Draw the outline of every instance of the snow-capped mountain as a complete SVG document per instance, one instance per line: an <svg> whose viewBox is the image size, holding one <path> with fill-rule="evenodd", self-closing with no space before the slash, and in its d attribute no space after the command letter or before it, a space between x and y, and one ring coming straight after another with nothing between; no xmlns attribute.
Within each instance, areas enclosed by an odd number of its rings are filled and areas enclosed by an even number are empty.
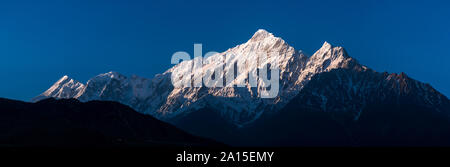
<svg viewBox="0 0 450 167"><path fill-rule="evenodd" d="M281 107L297 94L302 87L316 74L338 68L345 68L354 60L347 56L343 48L339 47L333 47L326 42L310 59L301 52L290 46L282 39L264 30L258 30L249 41L216 55L210 58L224 57L221 64L205 65L203 69L192 70L191 75L206 69L211 71L218 66L224 66L224 73L234 70L234 64L238 63L239 76L233 81L224 81L229 84L236 83L245 83L245 87L231 87L209 88L204 87L174 88L170 79L171 75L176 75L184 70L187 66L192 65L193 60L181 63L150 80L133 76L129 78L114 72L99 75L89 80L85 86L81 84L75 89L69 85L62 85L58 82L43 94L32 100L36 101L46 97L65 98L77 98L82 101L97 100L109 100L116 101L126 104L143 113L147 113L164 120L172 118L181 114L186 114L194 108L212 107L218 111L236 125L244 125L256 120L265 110L273 110ZM279 95L272 99L260 99L257 94L263 89L260 80L257 88L252 88L248 82L249 73L257 74L257 68L269 64L273 64L277 60L280 68L280 88ZM258 62L258 56L253 56L262 53L269 53L276 56L265 62ZM53 87L62 87L57 90ZM228 56L233 53L234 57Z"/></svg>
<svg viewBox="0 0 450 167"><path fill-rule="evenodd" d="M42 94L32 99L35 102L49 97L53 97L58 99L75 98L81 101L101 100L110 101L116 101L130 106L137 110L141 105L145 108L138 111L143 112L149 104L144 103L153 95L160 92L156 91L159 87L153 87L153 81L157 81L159 77L156 77L152 80L140 77L134 75L130 77L125 76L116 72L111 71L107 73L98 75L90 79L86 84L82 84L65 76L58 81L49 89Z"/></svg>
<svg viewBox="0 0 450 167"><path fill-rule="evenodd" d="M183 117L203 108L207 108L216 112L231 124L241 127L252 123L265 113L275 112L281 109L302 91L312 78L320 74L340 69L356 69L360 71L372 71L366 67L360 64L354 59L350 57L342 47L334 47L326 41L321 48L308 58L301 50L297 50L290 46L282 39L262 29L256 32L247 42L210 57L209 59L218 59L223 61L204 64L202 68L192 70L188 74L192 76L203 77L207 74L202 71L212 71L216 68L224 66L224 74L231 71L240 71L233 81L224 81L226 85L237 83L244 83L243 87L232 86L224 87L173 87L171 77L183 74L194 64L194 60L186 61L176 65L165 72L157 75L152 79L147 79L135 76L127 77L116 72L101 74L91 79L84 85L65 76L57 82L49 89L31 101L37 101L47 97L64 98L76 98L82 101L99 100L117 101L130 106L139 112L152 115L159 119L169 121ZM279 64L279 92L276 98L263 99L257 96L264 89L262 81L258 81L257 87L251 87L248 78L249 74L256 74L261 66ZM330 97L322 90L313 94L322 100L319 107L326 110L337 106L329 106ZM357 89L354 87L365 83L365 80L356 81L348 80L348 89L355 89L356 93L365 94L364 90ZM358 105L355 109L362 109L366 102L355 102L342 102L342 106L335 109L349 109L348 106ZM265 61L261 61L255 56L261 53L267 53L271 56ZM428 88L419 94L430 92ZM413 83L422 87L423 83ZM406 89L401 86L394 89ZM374 85L363 85L369 87Z"/></svg>
<svg viewBox="0 0 450 167"><path fill-rule="evenodd" d="M40 95L32 99L32 101L39 101L49 97L64 98L75 98L79 97L79 95L85 87L85 85L71 78L70 78L66 75L61 78L55 83L46 91Z"/></svg>
<svg viewBox="0 0 450 167"><path fill-rule="evenodd" d="M224 70L226 72L232 70L234 64L237 64L239 74L233 82L238 83L245 83L245 87L204 88L175 88L170 94L159 112L167 113L182 113L183 110L191 110L190 106L201 108L206 107L214 109L237 125L243 125L251 123L259 117L263 112L278 110L297 94L302 88L314 75L334 69L339 68L350 68L350 66L358 65L355 60L348 56L342 47L332 47L330 43L325 42L322 47L313 56L309 57L305 56L301 50L296 50L290 46L283 40L264 30L258 30L249 41L212 57L213 58L223 56L226 63ZM251 88L248 79L249 74L256 74L257 70L256 66L260 67L269 64L275 64L274 61L278 61L280 72L279 94L276 98L270 99L262 99L257 96L263 88L260 80L257 88ZM192 61L176 66L169 70L174 75L186 68L186 64L191 65ZM259 62L256 55L268 52L272 57L265 62ZM214 66L205 66L202 70L213 70L217 65L221 66L223 64L217 64ZM190 74L193 76L201 71L194 71ZM228 55L237 55L237 56L229 58Z"/></svg>

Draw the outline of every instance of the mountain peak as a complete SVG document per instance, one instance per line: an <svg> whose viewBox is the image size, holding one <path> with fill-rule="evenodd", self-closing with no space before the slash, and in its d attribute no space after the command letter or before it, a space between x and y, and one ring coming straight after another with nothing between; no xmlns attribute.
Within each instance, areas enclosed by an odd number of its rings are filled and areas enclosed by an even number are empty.
<svg viewBox="0 0 450 167"><path fill-rule="evenodd" d="M275 36L271 33L263 29L258 29L260 30L256 31L254 35L252 36L251 41L257 41L262 40L266 38L274 37Z"/></svg>
<svg viewBox="0 0 450 167"><path fill-rule="evenodd" d="M59 79L59 80L55 82L53 86L57 86L56 87L60 85L63 85L69 83L77 83L79 82L75 80L67 75L64 75L64 76Z"/></svg>
<svg viewBox="0 0 450 167"><path fill-rule="evenodd" d="M312 57L317 57L322 58L327 54L331 54L335 52L338 53L339 56L343 56L345 58L351 58L347 53L343 47L339 46L334 46L326 41L325 41L320 49L315 52Z"/></svg>
<svg viewBox="0 0 450 167"><path fill-rule="evenodd" d="M84 84L81 83L71 78L66 75L65 75L53 84L50 88L40 95L36 97L31 99L32 102L36 102L44 99L49 97L60 98L72 98L74 97L84 88Z"/></svg>
<svg viewBox="0 0 450 167"><path fill-rule="evenodd" d="M322 46L321 49L322 50L323 49L328 50L334 47L329 43L326 41L325 41Z"/></svg>
<svg viewBox="0 0 450 167"><path fill-rule="evenodd" d="M271 33L264 29L259 29L254 33L257 34L259 33L264 34L269 34Z"/></svg>
<svg viewBox="0 0 450 167"><path fill-rule="evenodd" d="M58 83L65 82L63 81L71 80L70 76L69 78L68 75L64 75L64 76L60 78L57 82Z"/></svg>

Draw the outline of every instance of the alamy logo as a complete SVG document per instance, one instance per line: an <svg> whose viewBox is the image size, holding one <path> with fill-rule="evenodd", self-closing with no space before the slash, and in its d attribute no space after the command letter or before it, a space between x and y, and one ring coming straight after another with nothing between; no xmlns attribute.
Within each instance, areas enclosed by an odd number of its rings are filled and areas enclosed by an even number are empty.
<svg viewBox="0 0 450 167"><path fill-rule="evenodd" d="M279 89L279 66L277 53L268 53L264 52L258 53L249 53L252 59L247 59L235 53L227 52L227 54L222 54L212 51L202 55L202 44L194 44L194 57L191 61L191 57L187 52L181 51L174 53L171 60L171 64L178 64L178 66L172 71L171 78L172 83L175 88L198 87L218 88L219 87L246 87L248 86L258 88L258 96L262 98L274 98L278 95Z"/></svg>

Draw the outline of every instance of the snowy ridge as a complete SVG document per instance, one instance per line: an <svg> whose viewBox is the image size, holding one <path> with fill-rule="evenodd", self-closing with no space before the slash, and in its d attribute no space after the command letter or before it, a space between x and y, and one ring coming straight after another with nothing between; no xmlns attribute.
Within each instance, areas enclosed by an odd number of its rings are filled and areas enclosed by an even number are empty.
<svg viewBox="0 0 450 167"><path fill-rule="evenodd" d="M65 75L52 85L50 88L40 95L32 99L32 101L39 101L49 97L62 98L74 98L78 97L78 94L83 90L85 86L81 83Z"/></svg>

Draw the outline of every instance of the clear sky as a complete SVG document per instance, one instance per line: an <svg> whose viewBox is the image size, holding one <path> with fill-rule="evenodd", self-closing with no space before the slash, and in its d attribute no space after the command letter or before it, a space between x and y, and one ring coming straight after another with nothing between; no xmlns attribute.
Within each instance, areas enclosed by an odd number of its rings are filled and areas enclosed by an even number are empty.
<svg viewBox="0 0 450 167"><path fill-rule="evenodd" d="M171 67L170 60L172 54L177 51L187 51L192 54L194 43L202 43L204 51L223 51L248 40L256 30L263 28L282 38L295 48L300 49L311 55L326 41L346 48L350 55L376 71L403 72L418 80L428 83L449 97L450 90L450 2L429 0L421 1L367 0L355 1L330 1L326 0L292 1L275 0L269 1L235 1L231 0L215 1L138 1L128 0L124 1L64 0L47 1L21 0L9 1L0 1L0 97L24 100L28 100L44 91L64 74L83 82L100 73L115 71L128 75L134 74L149 78Z"/></svg>

